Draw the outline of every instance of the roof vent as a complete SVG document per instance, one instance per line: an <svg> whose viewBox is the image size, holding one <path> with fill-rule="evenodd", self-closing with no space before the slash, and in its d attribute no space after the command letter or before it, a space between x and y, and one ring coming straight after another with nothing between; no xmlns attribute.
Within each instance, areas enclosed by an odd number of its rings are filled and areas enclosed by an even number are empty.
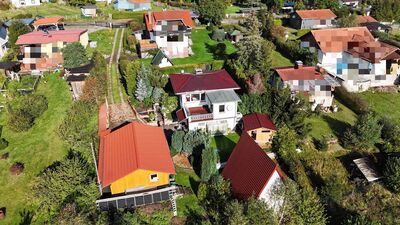
<svg viewBox="0 0 400 225"><path fill-rule="evenodd" d="M203 74L203 73L202 69L198 68L196 69L195 70L195 75L199 75Z"/></svg>

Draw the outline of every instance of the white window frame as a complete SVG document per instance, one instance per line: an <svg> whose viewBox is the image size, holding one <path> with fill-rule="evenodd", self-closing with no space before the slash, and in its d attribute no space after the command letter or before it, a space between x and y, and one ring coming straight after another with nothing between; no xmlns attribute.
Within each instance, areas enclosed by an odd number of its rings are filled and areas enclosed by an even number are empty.
<svg viewBox="0 0 400 225"><path fill-rule="evenodd" d="M158 182L159 180L158 174L151 174L150 173L149 180L150 178L150 182ZM152 176L154 176L155 175L155 178L152 178Z"/></svg>

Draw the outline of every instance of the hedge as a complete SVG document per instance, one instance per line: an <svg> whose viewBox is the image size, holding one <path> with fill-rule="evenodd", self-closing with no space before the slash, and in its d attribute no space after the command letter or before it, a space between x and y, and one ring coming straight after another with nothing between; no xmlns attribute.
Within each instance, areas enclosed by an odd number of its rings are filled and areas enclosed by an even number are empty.
<svg viewBox="0 0 400 225"><path fill-rule="evenodd" d="M369 111L369 107L367 102L360 97L353 93L348 92L344 87L339 87L335 88L335 97L343 104L349 108L354 112L358 114L362 114L367 112Z"/></svg>
<svg viewBox="0 0 400 225"><path fill-rule="evenodd" d="M177 65L169 67L162 68L160 69L164 74L181 73L182 69L185 73L193 73L195 69L202 68L200 69L207 70L205 69L217 70L222 69L222 68L224 65L224 60L215 60L210 64L193 64Z"/></svg>

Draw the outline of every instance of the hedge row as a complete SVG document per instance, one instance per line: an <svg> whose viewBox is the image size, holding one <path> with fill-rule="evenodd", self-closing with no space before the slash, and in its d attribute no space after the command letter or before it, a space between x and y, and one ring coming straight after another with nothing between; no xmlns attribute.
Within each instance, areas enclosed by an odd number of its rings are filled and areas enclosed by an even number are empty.
<svg viewBox="0 0 400 225"><path fill-rule="evenodd" d="M362 114L368 112L369 108L368 104L365 100L353 93L348 92L344 87L339 87L335 88L335 97L343 104L354 112L358 114Z"/></svg>
<svg viewBox="0 0 400 225"><path fill-rule="evenodd" d="M182 70L186 73L193 73L195 69L199 69L198 68L205 70L217 70L222 69L222 68L224 65L224 60L216 60L209 64L193 64L177 65L160 69L163 73L168 74L176 73L180 73L183 71Z"/></svg>
<svg viewBox="0 0 400 225"><path fill-rule="evenodd" d="M293 61L301 60L305 65L309 65L314 66L316 65L318 60L317 57L316 53L311 53L308 49L300 47L298 42L296 41L291 41L287 40L287 41L277 38L279 39L274 39L274 44L276 45L277 51L282 53L283 55Z"/></svg>

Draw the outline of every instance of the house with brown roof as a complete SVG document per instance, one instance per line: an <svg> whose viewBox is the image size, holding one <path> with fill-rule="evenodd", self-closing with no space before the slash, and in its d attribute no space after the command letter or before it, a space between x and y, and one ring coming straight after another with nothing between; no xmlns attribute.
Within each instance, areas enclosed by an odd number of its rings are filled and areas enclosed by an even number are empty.
<svg viewBox="0 0 400 225"><path fill-rule="evenodd" d="M242 121L242 132L246 132L249 136L251 136L256 143L262 148L264 148L268 147L271 142L273 137L276 133L277 129L275 125L269 116L270 115L258 113L251 113L253 114L248 114L243 116Z"/></svg>
<svg viewBox="0 0 400 225"><path fill-rule="evenodd" d="M145 192L166 187L170 185L170 179L175 174L175 170L170 153L167 141L165 137L163 129L160 127L151 126L137 122L132 122L111 130L107 125L107 110L105 105L100 107L99 116L99 140L100 138L98 165L98 181L103 194L113 195Z"/></svg>
<svg viewBox="0 0 400 225"><path fill-rule="evenodd" d="M376 31L385 32L387 33L391 31L392 29L393 28L389 26L381 23L371 16L364 16L360 15L358 16L357 17L357 22L360 26L364 26L368 28L369 31Z"/></svg>
<svg viewBox="0 0 400 225"><path fill-rule="evenodd" d="M279 199L274 193L277 188L283 184L284 175L277 164L272 160L248 134L245 131L241 136L226 164L223 170L222 175L225 179L229 180L231 184L233 194L237 198L245 200L252 197L267 202L271 209L275 209L281 205Z"/></svg>
<svg viewBox="0 0 400 225"><path fill-rule="evenodd" d="M315 110L317 106L324 108L328 108L332 106L334 96L332 92L336 86L340 86L340 84L331 77L322 73L321 69L318 69L312 66L304 66L301 61L297 61L294 67L288 67L274 68L275 72L272 78L272 83L274 87L281 88L289 88L294 96L295 95L301 94L307 98L311 105L311 109Z"/></svg>
<svg viewBox="0 0 400 225"><path fill-rule="evenodd" d="M297 10L291 15L290 22L291 26L296 29L319 29L335 27L336 25L336 20L335 20L337 16L329 9L314 9L312 10Z"/></svg>
<svg viewBox="0 0 400 225"><path fill-rule="evenodd" d="M301 47L309 48L313 52L318 53L318 62L320 66L324 68L326 72L340 81L342 85L349 91L354 92L364 91L371 87L384 86L393 85L400 74L400 50L396 47L385 43L375 39L366 27L353 27L351 28L345 28L318 30L313 30L307 34L300 38L301 42Z"/></svg>
<svg viewBox="0 0 400 225"><path fill-rule="evenodd" d="M226 70L220 70L209 72L199 72L196 74L170 74L170 80L174 92L179 98L180 104L180 108L176 113L179 123L189 130L206 130L210 132L217 132L226 133L233 130L242 117L238 110L238 103L240 99L234 91L240 88L227 72Z"/></svg>
<svg viewBox="0 0 400 225"><path fill-rule="evenodd" d="M191 45L192 44L191 37L192 28L195 26L192 20L191 15L189 10L169 10L171 11L150 12L144 13L144 18L146 26L146 30L143 36L147 36L152 42L156 43L158 48L162 50L168 57L173 58L178 58L187 57L192 54Z"/></svg>
<svg viewBox="0 0 400 225"><path fill-rule="evenodd" d="M19 53L17 57L21 64L21 70L26 71L37 70L41 71L59 67L63 64L62 48L64 48L68 43L79 42L86 48L89 39L87 30L83 29L72 29L70 30L63 30L41 31L35 31L19 36L16 42L16 44L20 46Z"/></svg>

